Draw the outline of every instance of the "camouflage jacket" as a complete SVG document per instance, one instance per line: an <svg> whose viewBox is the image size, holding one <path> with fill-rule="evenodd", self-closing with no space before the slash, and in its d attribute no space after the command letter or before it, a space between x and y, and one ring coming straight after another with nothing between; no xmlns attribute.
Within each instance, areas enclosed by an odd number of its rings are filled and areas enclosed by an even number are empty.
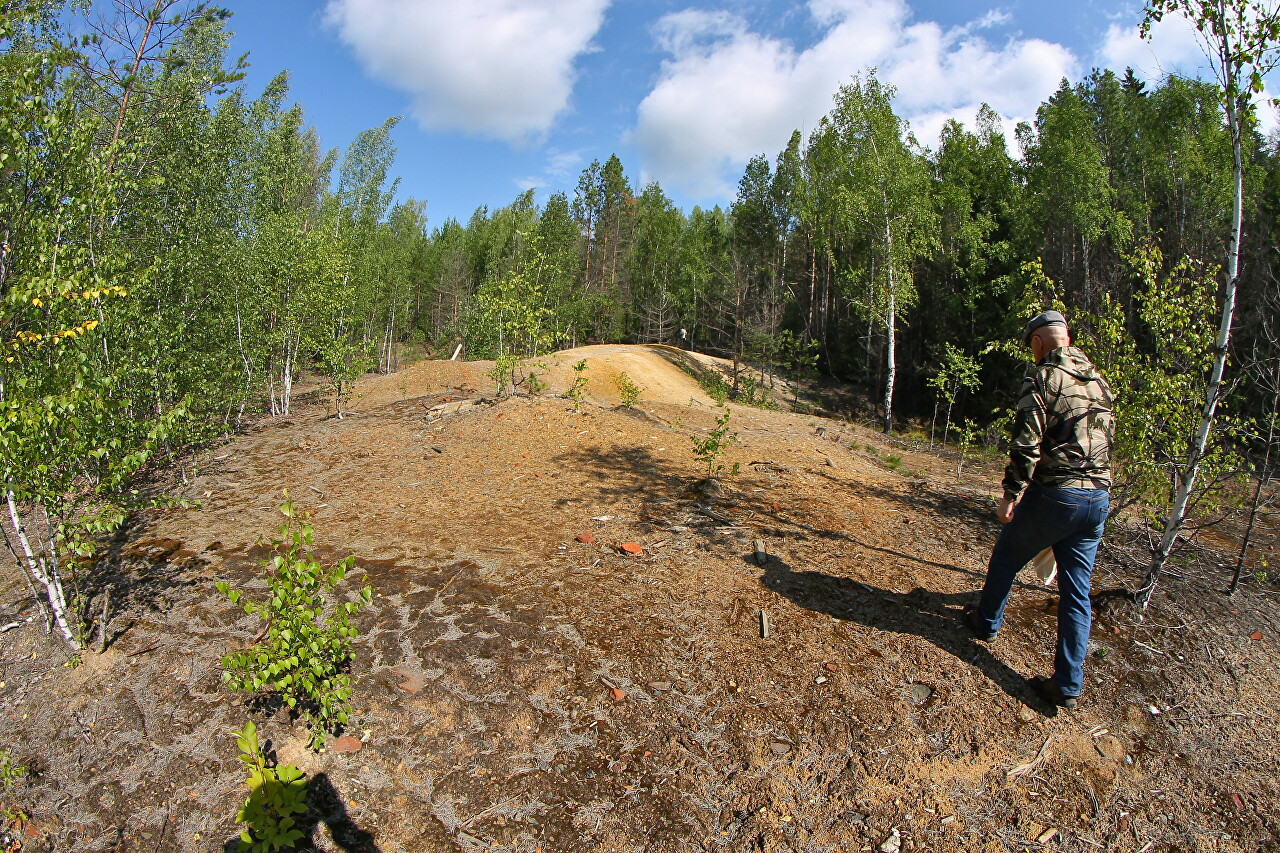
<svg viewBox="0 0 1280 853"><path fill-rule="evenodd" d="M1024 377L1003 485L1005 500L1015 501L1031 481L1050 487L1067 488L1108 489L1111 484L1111 443L1115 431L1111 389L1082 350L1068 345L1051 351Z"/></svg>

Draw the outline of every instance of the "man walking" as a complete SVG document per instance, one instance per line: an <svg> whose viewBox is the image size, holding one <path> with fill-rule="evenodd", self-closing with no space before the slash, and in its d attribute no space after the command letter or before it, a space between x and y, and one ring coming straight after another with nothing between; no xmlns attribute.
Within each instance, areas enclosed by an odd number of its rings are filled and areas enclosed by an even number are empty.
<svg viewBox="0 0 1280 853"><path fill-rule="evenodd" d="M1058 567L1058 634L1053 678L1034 677L1030 685L1049 704L1073 709L1082 690L1084 662L1091 623L1090 578L1109 509L1110 457L1114 426L1111 390L1084 352L1072 345L1064 316L1056 311L1045 311L1028 322L1024 341L1030 347L1036 366L1024 377L997 516L1004 525L990 559L984 587L977 607L965 611L965 622L980 639L993 640L1004 621L1004 611L1017 572L1040 551L1052 546Z"/></svg>

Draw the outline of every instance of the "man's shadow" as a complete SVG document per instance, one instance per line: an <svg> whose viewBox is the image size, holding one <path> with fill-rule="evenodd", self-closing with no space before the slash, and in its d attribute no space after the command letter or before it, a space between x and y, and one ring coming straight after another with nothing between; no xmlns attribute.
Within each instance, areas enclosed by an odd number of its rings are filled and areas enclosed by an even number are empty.
<svg viewBox="0 0 1280 853"><path fill-rule="evenodd" d="M963 621L963 607L976 601L975 593L937 593L918 588L903 594L865 584L854 580L813 571L795 571L777 555L745 556L746 561L763 569L762 585L805 609L887 632L920 636L967 665L975 666L1011 697L1042 713L1053 712L1031 689L1026 678L992 654L985 644L977 640Z"/></svg>

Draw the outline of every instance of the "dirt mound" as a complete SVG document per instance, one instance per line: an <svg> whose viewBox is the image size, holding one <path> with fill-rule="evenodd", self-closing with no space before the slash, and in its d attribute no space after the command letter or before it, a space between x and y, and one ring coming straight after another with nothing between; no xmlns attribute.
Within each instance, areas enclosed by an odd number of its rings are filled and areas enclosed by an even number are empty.
<svg viewBox="0 0 1280 853"><path fill-rule="evenodd" d="M551 396L492 400L484 363L429 362L361 382L356 414L337 421L319 403L209 452L182 495L203 500L202 509L154 511L125 531L108 554L113 607L107 649L76 666L30 622L2 635L0 709L10 724L0 743L39 773L7 796L31 816L18 840L33 849L211 851L230 843L245 787L228 730L253 717L281 759L302 765L312 780L307 830L316 849L331 851L798 851L875 849L896 837L902 850L1273 851L1280 828L1279 745L1271 719L1277 696L1275 601L1260 593L1221 603L1211 554L1141 623L1123 610L1100 609L1081 710L1049 718L1023 681L1052 667L1054 594L1041 586L1020 587L999 641L981 644L962 629L957 615L976 590L994 536L992 470L955 475L955 462L912 452L847 423L730 405L738 440L724 455L741 476L709 485L690 441L713 427L716 411L684 366L700 356L660 347L586 347L548 359L549 391L568 388L577 359L587 358L591 398L581 409ZM285 713L255 710L221 686L219 658L260 629L213 590L216 579L262 594L261 535L274 531L282 490L312 511L318 545L326 560L349 554L378 595L359 618L353 753L312 755ZM1100 590L1127 580L1123 537L1111 535L1095 578ZM0 622L20 621L31 604L16 584L0 600ZM618 371L645 388L636 410L614 407Z"/></svg>
<svg viewBox="0 0 1280 853"><path fill-rule="evenodd" d="M624 375L640 389L639 400L642 405L657 403L683 405L691 403L707 405L715 403L701 387L696 377L703 372L717 373L726 379L731 375L732 361L663 345L592 345L557 352L528 362L526 366L547 384L547 394L563 394L573 384L576 374L572 367L584 359L588 363L585 373L587 398L600 405L615 406L622 403L618 379ZM491 394L496 386L488 374L494 362L422 361L391 375L371 377L362 383L355 408L373 408L408 398L434 394L455 395Z"/></svg>

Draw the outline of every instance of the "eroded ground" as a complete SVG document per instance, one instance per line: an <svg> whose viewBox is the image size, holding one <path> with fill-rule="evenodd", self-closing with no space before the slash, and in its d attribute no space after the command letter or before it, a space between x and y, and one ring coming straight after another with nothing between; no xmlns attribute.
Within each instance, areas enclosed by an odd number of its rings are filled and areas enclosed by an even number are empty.
<svg viewBox="0 0 1280 853"><path fill-rule="evenodd" d="M590 398L579 413L562 397L487 399L486 365L428 361L364 383L357 413L339 421L317 403L203 455L197 476L175 493L202 500L202 509L155 512L125 530L105 563L113 590L107 650L66 668L67 653L32 621L0 635L0 743L37 773L10 796L32 819L8 830L27 850L217 851L235 837L234 812L246 793L229 730L254 718L282 761L298 763L312 778L311 842L322 851L841 851L882 849L896 837L903 850L1255 851L1280 849L1275 599L1256 587L1229 600L1218 594L1226 579L1209 552L1171 578L1143 623L1106 596L1099 604L1085 698L1078 712L1047 716L1024 685L1025 676L1051 670L1054 593L1031 584L1017 589L1008 625L995 643L976 642L956 620L977 587L997 528L991 514L996 472L955 473L955 462L884 446L875 434L826 418L732 407L739 477L706 489L689 439L714 426L715 408L678 364L691 356L662 348L590 347L549 364L552 392L567 386L572 361L589 358ZM351 554L378 597L359 617L353 753L310 753L284 713L252 708L221 685L220 656L249 642L260 628L213 590L215 579L260 592L263 536L273 535L283 490L311 512L325 559ZM1111 533L1095 577L1095 592L1130 584L1124 531ZM0 622L18 621L31 605L10 566ZM619 409L614 375L621 370L645 389L635 410ZM623 554L622 542L641 544L642 556Z"/></svg>

